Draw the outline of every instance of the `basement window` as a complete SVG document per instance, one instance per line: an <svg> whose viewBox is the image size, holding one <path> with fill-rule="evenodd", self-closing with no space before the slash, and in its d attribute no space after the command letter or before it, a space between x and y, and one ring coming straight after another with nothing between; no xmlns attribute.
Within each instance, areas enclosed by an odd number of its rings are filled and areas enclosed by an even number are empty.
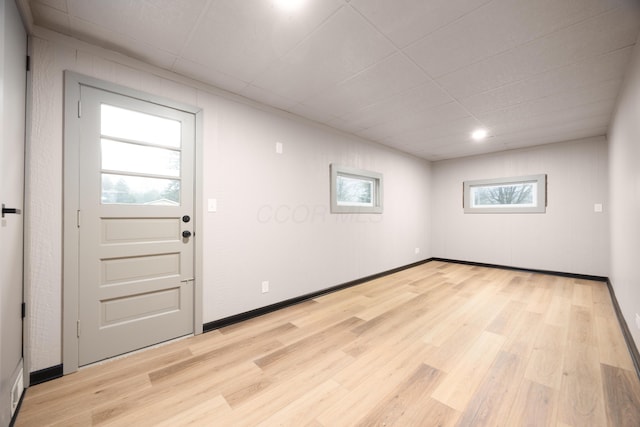
<svg viewBox="0 0 640 427"><path fill-rule="evenodd" d="M470 181L463 182L463 207L465 213L546 213L546 174Z"/></svg>
<svg viewBox="0 0 640 427"><path fill-rule="evenodd" d="M382 185L383 177L380 173L344 167L332 164L330 168L331 176L331 213L382 213L383 209L382 198Z"/></svg>

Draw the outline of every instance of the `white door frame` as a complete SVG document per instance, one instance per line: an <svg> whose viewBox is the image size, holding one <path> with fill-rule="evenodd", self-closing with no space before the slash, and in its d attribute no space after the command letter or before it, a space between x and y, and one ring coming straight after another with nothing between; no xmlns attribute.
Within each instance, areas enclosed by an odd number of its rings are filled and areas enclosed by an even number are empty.
<svg viewBox="0 0 640 427"><path fill-rule="evenodd" d="M202 239L197 235L200 230L202 206L202 111L198 108L93 78L69 71L65 71L64 116L64 164L63 239L63 375L76 371L79 366L78 356L79 342L77 331L78 313L78 297L79 287L78 280L79 230L77 226L77 212L79 208L79 156L80 130L77 122L81 86L88 86L195 114L196 123L195 137L194 204L194 229L196 233L194 252L194 334L201 334L203 329L202 316Z"/></svg>

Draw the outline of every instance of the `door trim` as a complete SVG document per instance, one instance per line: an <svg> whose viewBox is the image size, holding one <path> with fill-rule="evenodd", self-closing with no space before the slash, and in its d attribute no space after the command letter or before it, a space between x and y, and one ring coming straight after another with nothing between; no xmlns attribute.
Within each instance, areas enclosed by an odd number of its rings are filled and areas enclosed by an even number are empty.
<svg viewBox="0 0 640 427"><path fill-rule="evenodd" d="M202 137L203 133L202 110L198 108L83 75L67 70L64 74L64 123L63 212L63 333L62 358L64 375L77 371L79 364L79 339L77 334L79 282L79 230L77 226L77 216L80 194L79 183L80 173L79 169L80 161L79 155L80 127L77 121L81 86L87 86L194 114L195 118L194 211L194 229L199 231L201 223L200 218L202 210L202 154L203 148ZM196 238L194 244L194 329L194 334L201 334L203 329L202 314L202 239Z"/></svg>

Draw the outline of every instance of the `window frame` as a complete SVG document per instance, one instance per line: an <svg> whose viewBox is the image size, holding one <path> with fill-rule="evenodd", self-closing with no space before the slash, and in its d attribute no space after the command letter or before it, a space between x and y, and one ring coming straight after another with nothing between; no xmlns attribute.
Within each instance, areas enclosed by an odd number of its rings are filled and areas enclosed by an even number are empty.
<svg viewBox="0 0 640 427"><path fill-rule="evenodd" d="M466 181L463 182L463 205L464 213L531 213L546 213L547 201L547 174L532 175L489 179ZM533 206L529 205L498 205L482 207L473 205L471 197L472 192L472 188L493 186L494 187L503 185L506 186L516 184L524 184L531 183L535 184L535 194Z"/></svg>
<svg viewBox="0 0 640 427"><path fill-rule="evenodd" d="M368 213L379 214L383 213L383 176L381 173L341 166L334 164L330 164L330 197L331 213ZM339 177L345 177L359 179L369 181L373 183L372 194L372 206L352 205L339 204L337 190Z"/></svg>

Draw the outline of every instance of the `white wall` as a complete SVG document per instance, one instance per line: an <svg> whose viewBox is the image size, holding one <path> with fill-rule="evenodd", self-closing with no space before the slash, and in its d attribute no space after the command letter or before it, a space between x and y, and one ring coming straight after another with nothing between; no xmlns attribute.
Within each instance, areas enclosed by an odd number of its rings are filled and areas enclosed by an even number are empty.
<svg viewBox="0 0 640 427"><path fill-rule="evenodd" d="M62 140L63 70L67 69L202 108L204 120L203 173L202 199L215 198L218 202L218 213L201 212L203 229L196 232L203 245L203 321L208 322L305 294L430 257L429 236L430 164L424 161L249 102L128 58L40 29L33 41L33 106L28 168L28 204L31 214L27 255L31 263L27 278L31 296L30 339L28 346L32 361L31 372L61 363L62 229ZM333 162L352 167L377 171L384 174L385 210L383 215L330 215L329 210L329 165ZM261 280L270 280L271 291L265 295L260 292ZM275 154L275 141L284 143L284 154ZM414 252L415 247L422 249L418 256Z"/></svg>
<svg viewBox="0 0 640 427"><path fill-rule="evenodd" d="M640 258L640 49L636 43L634 58L627 72L626 81L619 97L617 109L609 131L609 161L610 177L611 223L610 231L611 237L611 269L610 278L618 301L627 324L635 340L636 346L640 347L640 330L636 325L636 317L640 311L640 271L638 267Z"/></svg>
<svg viewBox="0 0 640 427"><path fill-rule="evenodd" d="M607 146L605 137L600 137L492 154L437 162L432 164L432 255L436 257L580 274L608 276L608 257ZM546 214L464 214L462 206L462 181L526 175L548 174L548 205ZM604 213L594 213L594 203L604 203Z"/></svg>

